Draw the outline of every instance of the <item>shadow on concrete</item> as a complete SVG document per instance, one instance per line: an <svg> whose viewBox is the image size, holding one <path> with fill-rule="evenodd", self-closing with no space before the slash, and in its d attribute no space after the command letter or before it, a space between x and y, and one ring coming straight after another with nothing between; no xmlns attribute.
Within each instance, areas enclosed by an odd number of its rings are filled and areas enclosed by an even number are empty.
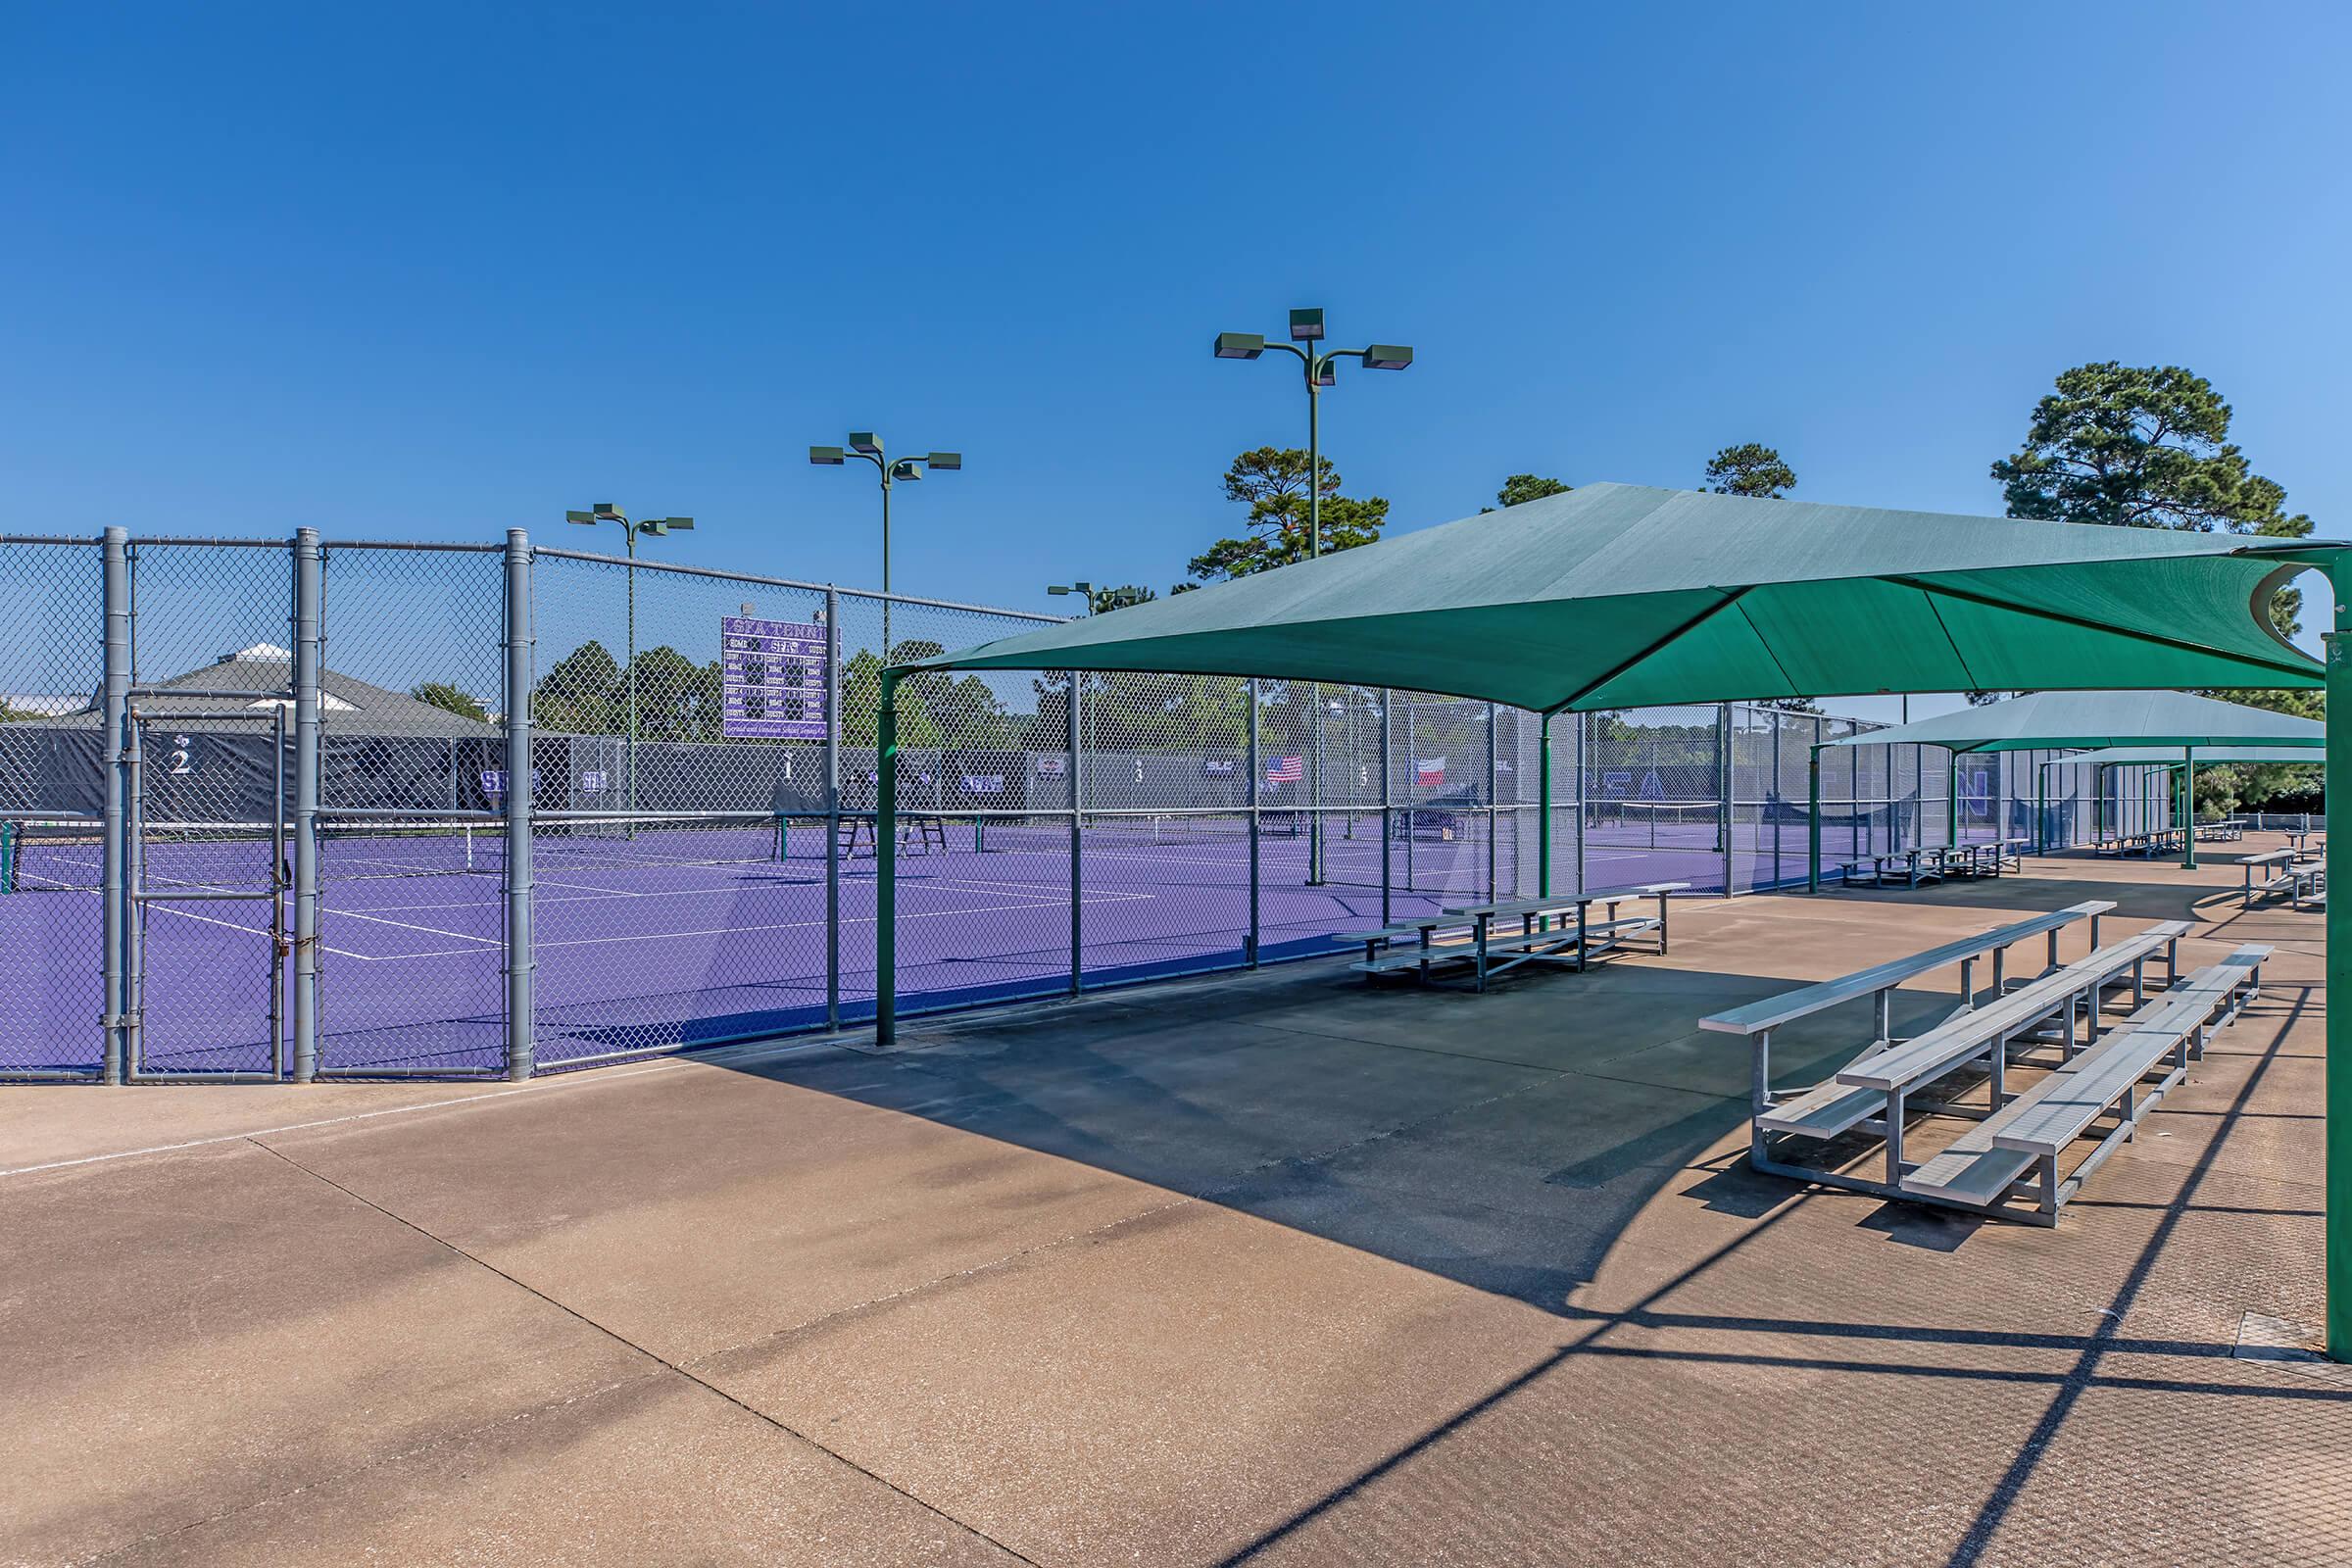
<svg viewBox="0 0 2352 1568"><path fill-rule="evenodd" d="M2224 1116L2224 1125L2191 1166L2090 1334L2042 1334L1676 1311L1670 1299L1737 1255L1755 1248L1813 1196L1777 1183L1779 1201L1754 1211L1755 1224L1617 1312L1576 1311L1590 1326L1571 1343L1224 1558L1226 1568L1256 1557L1360 1494L1446 1438L1582 1357L1774 1367L1895 1380L1984 1381L2051 1387L2049 1402L1945 1560L1945 1568L1970 1568L2000 1559L1991 1550L1998 1532L2088 1391L2114 1389L2193 1397L2352 1405L2352 1390L2322 1386L2278 1386L2108 1373L2102 1365L2117 1354L2154 1354L2228 1360L2233 1347L2203 1341L2157 1340L2125 1335L2123 1325L2182 1218L2202 1210L2194 1200L2223 1145L2230 1119L2243 1113L2303 1009L2298 1004L2280 1023ZM1917 1345L1921 1356L1896 1359L1609 1344L1606 1337L1623 1328L1810 1338L1836 1342ZM1937 1362L1936 1348L1989 1347L2074 1351L2074 1363L2063 1369L2006 1368ZM1732 1175L1728 1169L1691 1191L1698 1194Z"/></svg>
<svg viewBox="0 0 2352 1568"><path fill-rule="evenodd" d="M844 1050L742 1063L740 1069L1063 1157L1226 1206L1555 1312L1595 1271L1627 1223L1745 1120L1749 1059L1742 1039L1693 1030L1698 1015L1788 989L1788 978L1623 964L1531 977L1485 993L1371 987L1335 963L1173 984L988 1015L916 1022L890 1054ZM1869 1037L1868 1002L1813 1018L1775 1037L1776 1075L1784 1085L1810 1082L1842 1065ZM1693 1197L1714 1210L1763 1216L1792 1191L1737 1163L1708 1175ZM1951 1009L1950 993L1900 993L1896 1026L1910 1031Z"/></svg>

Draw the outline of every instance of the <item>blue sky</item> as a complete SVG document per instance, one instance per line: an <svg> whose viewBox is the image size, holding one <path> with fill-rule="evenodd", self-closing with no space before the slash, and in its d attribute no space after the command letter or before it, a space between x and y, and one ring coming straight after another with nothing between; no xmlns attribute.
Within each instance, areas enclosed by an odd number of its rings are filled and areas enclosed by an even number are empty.
<svg viewBox="0 0 2352 1568"><path fill-rule="evenodd" d="M1216 479L1238 449L1303 442L1301 398L1278 366L1212 361L1217 329L1278 330L1290 305L1325 305L1338 340L1413 343L1409 372L1344 376L1326 406L1326 444L1352 492L1389 496L1398 528L1472 513L1510 471L1691 486L1715 447L1751 438L1779 446L1816 500L1997 513L1987 472L2059 368L2090 358L2190 365L2231 399L2248 455L2329 533L2346 532L2347 109L2339 78L2352 29L2341 7L1612 8L1421 6L918 7L65 7L8 3L0 58L0 462L14 529L361 535L485 539L515 523L556 540L564 509L601 500L702 519L698 534L656 546L679 560L868 586L878 579L874 491L852 470L809 468L804 449L870 425L900 450L959 447L969 466L902 493L894 580L903 591L1046 610L1048 580L1173 582L1198 548L1239 522Z"/></svg>

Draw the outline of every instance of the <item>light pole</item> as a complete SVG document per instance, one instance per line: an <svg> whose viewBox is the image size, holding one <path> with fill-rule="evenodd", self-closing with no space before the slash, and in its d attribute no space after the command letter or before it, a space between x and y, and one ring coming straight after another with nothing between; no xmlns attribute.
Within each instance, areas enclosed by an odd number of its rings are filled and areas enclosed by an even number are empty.
<svg viewBox="0 0 2352 1568"><path fill-rule="evenodd" d="M1414 355L1410 346L1376 344L1353 350L1320 348L1325 332L1324 312L1320 307L1290 311L1290 341L1270 344L1263 334L1224 332L1216 335L1214 354L1219 359L1256 360L1270 346L1292 353L1300 360L1308 405L1309 443L1307 475L1309 559L1319 558L1321 552L1320 502L1319 396L1322 389L1336 384L1336 360L1354 357L1370 369L1401 370L1411 365ZM1309 811L1309 885L1319 885L1325 881L1321 816L1315 808L1321 805L1322 724L1311 701L1304 707L1314 727L1310 777L1306 789Z"/></svg>
<svg viewBox="0 0 2352 1568"><path fill-rule="evenodd" d="M956 471L962 467L960 453L933 451L923 457L890 460L878 435L870 431L850 433L847 446L810 446L808 452L811 466L844 466L847 456L854 454L874 465L878 470L882 501L882 663L891 662L890 609L891 575L890 526L892 488L897 481L920 481L926 470Z"/></svg>
<svg viewBox="0 0 2352 1568"><path fill-rule="evenodd" d="M1074 578L1071 583L1047 585L1046 593L1056 597L1077 594L1086 606L1084 613L1088 618L1103 611L1120 608L1144 602L1142 594L1132 587L1117 589L1099 589L1089 581ZM1080 672L1073 670L1070 677L1070 700L1078 716L1072 723L1072 733L1081 734L1079 704ZM1076 758L1071 765L1076 767Z"/></svg>
<svg viewBox="0 0 2352 1568"><path fill-rule="evenodd" d="M601 503L586 511L566 511L566 521L587 526L608 521L617 523L623 531L625 551L631 565L627 568L626 699L627 711L626 791L627 809L634 813L636 807L636 753L639 727L634 621L635 579L633 566L637 539L641 533L662 537L673 531L693 530L694 520L690 517L652 518L633 522L612 503ZM529 788L529 759L522 759L521 787ZM518 787L514 772L517 760L510 759L509 789ZM633 838L635 825L633 820L628 828Z"/></svg>

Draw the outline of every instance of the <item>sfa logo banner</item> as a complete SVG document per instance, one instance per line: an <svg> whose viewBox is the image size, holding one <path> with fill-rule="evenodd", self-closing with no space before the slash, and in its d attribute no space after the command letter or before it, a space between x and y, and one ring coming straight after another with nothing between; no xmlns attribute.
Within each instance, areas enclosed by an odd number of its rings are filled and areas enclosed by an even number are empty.
<svg viewBox="0 0 2352 1568"><path fill-rule="evenodd" d="M769 620L744 615L722 616L722 733L725 737L823 740L826 734L827 640L822 624Z"/></svg>

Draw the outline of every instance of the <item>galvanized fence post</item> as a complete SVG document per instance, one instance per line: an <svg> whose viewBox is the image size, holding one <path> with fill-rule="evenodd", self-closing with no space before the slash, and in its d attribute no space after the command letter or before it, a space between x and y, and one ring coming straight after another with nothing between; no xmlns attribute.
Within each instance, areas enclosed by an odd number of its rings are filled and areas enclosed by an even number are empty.
<svg viewBox="0 0 2352 1568"><path fill-rule="evenodd" d="M507 912L506 1021L506 1070L510 1080L528 1080L534 1068L532 804L534 781L530 718L533 662L532 618L532 558L525 529L508 529L505 557L505 727L508 772L505 810L504 893Z"/></svg>
<svg viewBox="0 0 2352 1568"><path fill-rule="evenodd" d="M1383 688L1379 734L1381 760L1380 804L1382 924L1387 925L1393 921L1393 850L1396 828L1393 809L1395 768L1392 754L1392 711L1396 698L1394 690ZM1408 816L1407 836L1408 848L1410 829Z"/></svg>
<svg viewBox="0 0 2352 1568"><path fill-rule="evenodd" d="M129 906L130 835L136 828L129 818L125 755L129 742L128 696L131 678L129 577L126 529L108 526L103 534L104 717L105 753L102 858L103 1081L111 1085L124 1083L126 1066L127 946L132 925Z"/></svg>
<svg viewBox="0 0 2352 1568"><path fill-rule="evenodd" d="M826 870L826 1028L833 1033L840 1029L841 928L840 923L840 858L841 788L840 752L842 692L839 620L840 600L837 588L829 584L825 589L824 608L826 658L824 761Z"/></svg>
<svg viewBox="0 0 2352 1568"><path fill-rule="evenodd" d="M1069 992L1074 997L1083 989L1082 855L1082 752L1081 705L1083 684L1080 671L1072 670L1070 674L1067 706L1068 790L1070 805L1069 837L1069 870L1070 892L1069 926L1070 959Z"/></svg>
<svg viewBox="0 0 2352 1568"><path fill-rule="evenodd" d="M1250 968L1259 963L1261 872L1260 861L1260 750L1259 717L1260 688L1255 676L1247 681L1247 795L1249 881L1249 926L1246 945L1246 961Z"/></svg>
<svg viewBox="0 0 2352 1568"><path fill-rule="evenodd" d="M1731 704L1718 705L1718 822L1719 846L1722 863L1724 896L1728 898L1734 893L1733 808L1735 752L1734 747L1734 710Z"/></svg>
<svg viewBox="0 0 2352 1568"><path fill-rule="evenodd" d="M1550 729L1552 714L1547 710L1539 716L1539 766L1537 815L1539 827L1538 854L1538 896L1549 896L1552 890L1553 815L1553 773Z"/></svg>
<svg viewBox="0 0 2352 1568"><path fill-rule="evenodd" d="M321 663L323 577L322 557L317 529L298 528L294 544L294 658L292 675L295 732L293 884L293 1075L296 1082L314 1082L318 1072L318 913L319 882L318 826L321 755L319 684Z"/></svg>
<svg viewBox="0 0 2352 1568"><path fill-rule="evenodd" d="M1499 816L1497 752L1497 705L1490 702L1488 706L1487 744L1487 864L1486 897L1491 903L1496 899L1496 858Z"/></svg>
<svg viewBox="0 0 2352 1568"><path fill-rule="evenodd" d="M1591 713L1580 712L1575 715L1574 763L1576 778L1573 844L1574 850L1575 891L1581 896L1588 886L1586 822L1591 772Z"/></svg>

